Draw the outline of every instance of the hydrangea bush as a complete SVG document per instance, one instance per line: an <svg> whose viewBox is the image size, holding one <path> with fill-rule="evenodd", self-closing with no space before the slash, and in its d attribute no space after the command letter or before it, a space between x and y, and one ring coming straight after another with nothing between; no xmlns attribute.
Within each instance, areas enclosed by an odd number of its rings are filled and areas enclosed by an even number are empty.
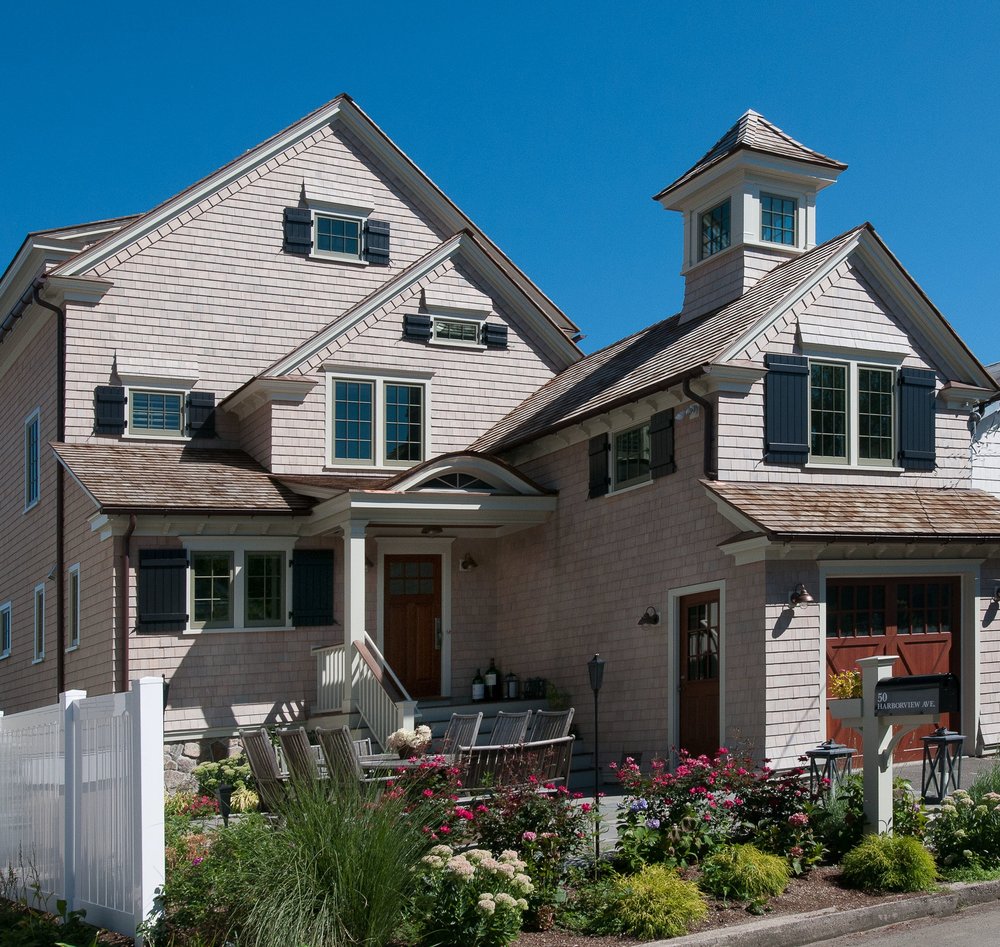
<svg viewBox="0 0 1000 947"><path fill-rule="evenodd" d="M943 868L1000 868L1000 794L993 792L984 793L978 801L965 790L957 790L944 801L936 818L930 821L926 829L926 839L935 853L938 864Z"/></svg>
<svg viewBox="0 0 1000 947"><path fill-rule="evenodd" d="M411 926L417 943L429 947L505 947L516 938L521 928L522 916L528 907L527 897L534 890L525 864L513 850L505 850L498 857L483 849L473 849L458 855L450 845L434 846L415 867L416 889L409 909Z"/></svg>

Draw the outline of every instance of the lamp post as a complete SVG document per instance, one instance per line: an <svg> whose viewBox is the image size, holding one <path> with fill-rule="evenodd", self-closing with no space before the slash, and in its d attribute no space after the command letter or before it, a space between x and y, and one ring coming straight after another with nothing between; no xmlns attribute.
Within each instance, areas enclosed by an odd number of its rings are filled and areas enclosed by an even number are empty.
<svg viewBox="0 0 1000 947"><path fill-rule="evenodd" d="M587 664L591 686L594 694L594 792L595 832L595 878L597 873L600 854L600 806L599 783L600 776L599 759L599 730L598 697L603 680L605 662L597 653Z"/></svg>

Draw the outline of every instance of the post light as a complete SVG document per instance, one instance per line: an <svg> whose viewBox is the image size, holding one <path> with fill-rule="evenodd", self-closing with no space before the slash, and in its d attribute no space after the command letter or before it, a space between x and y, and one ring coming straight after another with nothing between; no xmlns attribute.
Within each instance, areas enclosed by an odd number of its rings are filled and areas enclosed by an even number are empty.
<svg viewBox="0 0 1000 947"><path fill-rule="evenodd" d="M598 697L603 681L605 662L597 653L587 664L591 686L594 694L594 783L595 841L595 878L598 870L600 854L600 795L599 788L600 778L599 755L599 728Z"/></svg>
<svg viewBox="0 0 1000 947"><path fill-rule="evenodd" d="M810 792L815 796L825 785L829 787L831 796L836 795L845 777L849 777L852 772L852 759L855 751L851 748L828 739L815 749L805 751L810 761Z"/></svg>
<svg viewBox="0 0 1000 947"><path fill-rule="evenodd" d="M922 797L927 804L940 804L951 792L960 787L962 753L965 736L943 727L934 731L933 735L921 737L924 747L922 773Z"/></svg>

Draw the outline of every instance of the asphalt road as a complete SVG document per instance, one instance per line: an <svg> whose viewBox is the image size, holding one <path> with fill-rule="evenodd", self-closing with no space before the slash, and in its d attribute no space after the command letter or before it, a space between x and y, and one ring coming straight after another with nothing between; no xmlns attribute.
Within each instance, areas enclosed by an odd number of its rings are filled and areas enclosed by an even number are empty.
<svg viewBox="0 0 1000 947"><path fill-rule="evenodd" d="M986 904L967 908L957 913L943 918L929 917L853 935L822 941L826 947L852 947L877 944L881 947L997 947L1000 943L1000 900Z"/></svg>

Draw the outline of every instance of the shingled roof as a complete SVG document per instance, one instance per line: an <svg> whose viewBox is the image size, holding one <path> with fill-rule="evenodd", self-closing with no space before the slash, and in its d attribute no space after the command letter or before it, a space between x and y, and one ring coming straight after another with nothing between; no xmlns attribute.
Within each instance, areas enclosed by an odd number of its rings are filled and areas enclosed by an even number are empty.
<svg viewBox="0 0 1000 947"><path fill-rule="evenodd" d="M839 170L845 170L847 165L807 147L784 132L755 111L749 109L715 144L698 162L676 180L654 196L654 200L660 200L669 193L710 168L731 154L742 149L776 155L781 157L825 166Z"/></svg>
<svg viewBox="0 0 1000 947"><path fill-rule="evenodd" d="M775 268L739 299L715 312L683 324L677 314L591 355L557 375L472 444L470 449L489 453L507 449L679 383L685 377L697 374L808 276L829 261L862 230L870 226L865 224Z"/></svg>
<svg viewBox="0 0 1000 947"><path fill-rule="evenodd" d="M105 512L167 513L290 515L307 513L316 501L296 493L271 475L249 455L239 450L201 449L167 445L53 444L52 448L64 465Z"/></svg>
<svg viewBox="0 0 1000 947"><path fill-rule="evenodd" d="M812 540L1000 542L1000 499L986 491L954 488L915 488L895 484L891 486L842 486L775 483L703 482L708 490L752 522L768 537L779 540L802 541Z"/></svg>

